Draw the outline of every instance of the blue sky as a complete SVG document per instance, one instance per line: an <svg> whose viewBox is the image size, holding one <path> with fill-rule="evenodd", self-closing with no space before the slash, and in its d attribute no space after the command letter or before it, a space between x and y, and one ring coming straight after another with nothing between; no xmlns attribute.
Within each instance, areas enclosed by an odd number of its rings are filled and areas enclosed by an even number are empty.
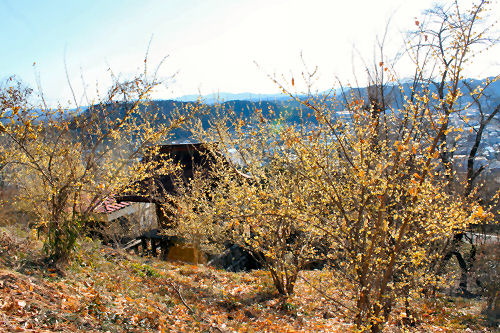
<svg viewBox="0 0 500 333"><path fill-rule="evenodd" d="M66 104L70 99L70 91L67 83L64 61L78 99L85 105L84 86L90 99L96 96L96 88L103 93L110 81L108 68L125 78L141 71L148 42L152 38L149 61L152 68L165 56L170 55L158 74L163 79L177 73L176 77L158 90L154 97L167 98L188 94L222 92L276 93L278 88L267 78L266 74L297 75L302 69L300 57L301 51L309 67L318 66L321 74L317 88L326 88L334 82L336 75L347 81L352 75L352 63L358 61L361 55L366 59L372 58L375 36L383 33L385 24L391 15L390 36L387 47L388 53L395 52L401 45L401 34L413 26L414 18L420 16L421 11L431 6L433 0L381 0L377 1L291 0L116 0L69 0L0 0L0 41L2 48L0 55L0 80L14 74L35 89L38 76L44 93L49 102ZM499 67L499 52L494 48L481 56L480 63L470 75L477 77L491 76Z"/></svg>

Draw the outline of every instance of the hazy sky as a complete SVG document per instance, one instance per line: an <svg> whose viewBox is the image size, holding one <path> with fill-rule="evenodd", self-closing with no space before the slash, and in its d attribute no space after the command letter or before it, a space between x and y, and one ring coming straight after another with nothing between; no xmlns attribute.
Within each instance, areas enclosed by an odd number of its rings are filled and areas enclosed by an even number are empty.
<svg viewBox="0 0 500 333"><path fill-rule="evenodd" d="M108 67L125 78L141 71L148 42L152 38L149 60L152 69L165 56L170 55L158 73L163 79L177 72L175 80L156 93L157 98L166 98L188 94L222 92L276 93L278 88L267 78L266 73L279 73L288 77L302 70L300 56L301 51L309 67L319 66L321 75L318 84L319 88L327 88L333 82L335 74L347 80L352 73L352 59L359 59L359 53L368 60L372 58L376 36L383 33L386 22L392 15L387 50L391 53L401 46L401 37L404 32L414 27L415 18L432 5L433 0L346 0L342 1L328 0L124 0L117 1L104 0L0 0L0 46L0 80L14 74L36 89L36 76L40 78L44 94L51 103L59 102L66 104L70 97L65 71L64 59L78 99L83 102L83 81L87 87L89 96L95 96L96 82L102 92L110 82ZM499 50L489 50L471 75L478 77L493 75L492 68L499 69Z"/></svg>

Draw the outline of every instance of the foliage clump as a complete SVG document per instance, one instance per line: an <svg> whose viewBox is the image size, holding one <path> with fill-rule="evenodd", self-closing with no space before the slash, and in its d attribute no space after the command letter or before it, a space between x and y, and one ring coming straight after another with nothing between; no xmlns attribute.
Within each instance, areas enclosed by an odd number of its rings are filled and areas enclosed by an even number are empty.
<svg viewBox="0 0 500 333"><path fill-rule="evenodd" d="M46 253L53 262L65 261L71 254L77 239L93 221L99 220L95 214L96 209L106 198L126 190L127 186L148 176L147 166L135 162L151 147L167 139L172 130L184 123L188 116L173 115L168 119L159 120L155 110L145 107L154 88L160 82L149 78L146 72L129 81L121 82L116 80L104 98L88 107L79 107L75 109L51 108L44 104L36 106L30 97L32 92L12 77L8 80L5 88L1 90L0 99L1 140L0 153L5 184L14 188L15 200L19 208L33 216L34 226L45 240Z"/></svg>
<svg viewBox="0 0 500 333"><path fill-rule="evenodd" d="M408 94L401 88L402 105L390 106L385 96L387 81L397 82L397 75L380 59L373 70L367 68L371 81L366 97L341 87L341 96L311 94L315 73L305 74L308 96L289 93L295 85L295 80L287 87L276 80L277 84L307 112L300 124L290 124L257 108L253 117L243 118L231 112L222 114L207 127L200 122L193 127L193 133L201 140L212 142L212 155L219 157L210 177L199 174L181 196L168 197L174 212L176 206L180 223L190 227L180 230L199 241L205 235L224 235L223 239L247 249L270 271L276 290L285 297L290 297L300 271L315 261L323 259L332 273L332 280L345 286L343 294L353 302L339 302L339 308L354 319L358 329L379 333L397 305L408 305L413 299L435 293L445 282L440 275L443 257L450 249L451 239L473 225L489 220L493 215L476 200L451 190L454 174L450 167L447 135L454 130L450 119L465 109L458 101L464 92L459 88L464 66L473 54L473 47L483 41L479 20L488 2L483 1L463 13L456 3L448 9L432 12L426 27L417 22L419 38L408 50L415 57L414 89ZM469 92L474 99L485 87L478 87L479 91ZM341 105L344 112L337 113L336 105ZM430 88L438 84L438 95ZM436 51L445 43L442 53ZM204 242L216 241L209 237Z"/></svg>

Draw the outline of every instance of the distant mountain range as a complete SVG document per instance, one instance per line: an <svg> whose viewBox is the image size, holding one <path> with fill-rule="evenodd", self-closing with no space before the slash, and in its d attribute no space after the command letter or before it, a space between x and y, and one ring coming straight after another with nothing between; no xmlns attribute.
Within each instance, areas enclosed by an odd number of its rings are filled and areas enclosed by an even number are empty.
<svg viewBox="0 0 500 333"><path fill-rule="evenodd" d="M204 95L198 95L194 94L181 96L173 99L173 100L183 102L194 102L199 100L204 103L208 104L212 104L238 100L256 102L265 101L274 102L280 104L286 101L290 101L290 96L283 94L258 94L246 92L244 93L233 93L221 92ZM500 97L500 81L496 81L489 86L486 90L486 95L490 98ZM399 87L396 85L387 85L385 89L387 96L393 95L392 99L401 103L402 101L401 97L396 97L397 95L401 96ZM367 87L360 87L358 88L347 88L343 91L346 96L350 96L353 91L362 97L366 97ZM465 81L473 88L485 83L486 79L474 79L470 78ZM402 86L403 88L404 94L409 94L411 90L411 80L403 80ZM461 81L460 87L464 93L468 92L468 88ZM340 89L333 90L342 101ZM467 102L472 102L470 97L463 101ZM436 91L435 87L431 86L431 91ZM305 98L305 95L299 95L298 98ZM318 94L321 95L327 92L323 92ZM493 80L493 77L488 78Z"/></svg>
<svg viewBox="0 0 500 333"><path fill-rule="evenodd" d="M219 102L239 100L243 100L255 102L262 101L280 101L289 99L289 96L282 94L266 94L244 93L228 93L224 92L222 93L214 93L202 96L193 94L191 95L185 95L180 97L174 98L174 100L184 102L194 102L200 100L205 103L209 104L213 104Z"/></svg>

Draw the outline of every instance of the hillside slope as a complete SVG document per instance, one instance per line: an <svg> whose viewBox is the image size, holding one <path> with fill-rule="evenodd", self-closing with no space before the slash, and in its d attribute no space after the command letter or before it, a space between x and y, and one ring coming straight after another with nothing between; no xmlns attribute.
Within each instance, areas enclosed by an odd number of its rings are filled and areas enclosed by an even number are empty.
<svg viewBox="0 0 500 333"><path fill-rule="evenodd" d="M0 331L13 332L256 332L348 332L352 330L351 318L343 318L336 315L335 288L326 288L321 281L327 277L328 271L305 271L296 288L297 292L293 298L284 303L274 293L270 276L259 270L248 273L231 273L200 265L196 266L132 256L88 240L81 243L78 252L70 265L61 270L45 266L41 257L39 242L30 237L18 237L9 229L2 228L0 232ZM412 304L412 309L419 319L417 326L409 328L411 332L493 332L493 328L485 327L480 311L484 303L480 300L467 300L442 296L434 299L423 300L417 304ZM385 332L400 332L404 313L399 309L391 319Z"/></svg>

